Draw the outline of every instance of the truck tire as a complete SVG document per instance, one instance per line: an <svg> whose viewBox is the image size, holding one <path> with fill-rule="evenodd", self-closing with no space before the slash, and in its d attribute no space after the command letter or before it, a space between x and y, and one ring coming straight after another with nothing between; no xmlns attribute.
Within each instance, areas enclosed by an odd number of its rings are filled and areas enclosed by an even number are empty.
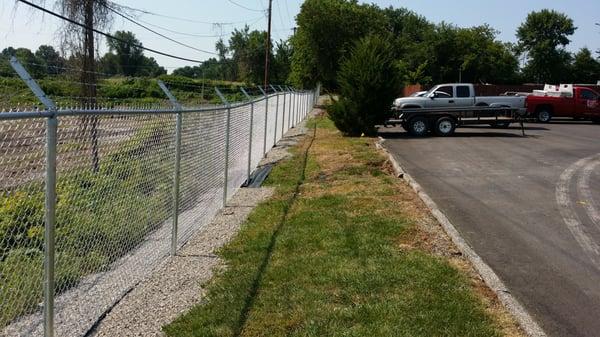
<svg viewBox="0 0 600 337"><path fill-rule="evenodd" d="M449 136L453 134L456 128L456 122L450 117L441 117L436 121L435 126L435 130L436 135L443 137L445 137Z"/></svg>
<svg viewBox="0 0 600 337"><path fill-rule="evenodd" d="M545 107L543 107L536 112L536 120L541 123L549 123L552 118L552 114L550 109Z"/></svg>
<svg viewBox="0 0 600 337"><path fill-rule="evenodd" d="M411 135L418 137L422 137L427 135L429 129L428 120L424 117L418 116L409 120L408 125L408 130Z"/></svg>

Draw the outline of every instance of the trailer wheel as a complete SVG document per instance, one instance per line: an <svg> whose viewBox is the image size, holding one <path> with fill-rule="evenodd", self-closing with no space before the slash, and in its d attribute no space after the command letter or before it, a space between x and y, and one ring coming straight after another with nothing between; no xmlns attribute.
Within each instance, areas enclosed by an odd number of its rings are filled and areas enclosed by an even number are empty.
<svg viewBox="0 0 600 337"><path fill-rule="evenodd" d="M537 111L536 116L537 121L543 123L548 123L552 119L552 115L551 111L547 108L544 107Z"/></svg>
<svg viewBox="0 0 600 337"><path fill-rule="evenodd" d="M427 118L418 116L413 118L408 122L408 130L411 135L418 137L422 137L426 135L428 131L429 128Z"/></svg>
<svg viewBox="0 0 600 337"><path fill-rule="evenodd" d="M443 137L452 135L454 132L456 127L456 123L453 118L447 117L441 117L436 121L435 126L435 131L436 135L441 136Z"/></svg>

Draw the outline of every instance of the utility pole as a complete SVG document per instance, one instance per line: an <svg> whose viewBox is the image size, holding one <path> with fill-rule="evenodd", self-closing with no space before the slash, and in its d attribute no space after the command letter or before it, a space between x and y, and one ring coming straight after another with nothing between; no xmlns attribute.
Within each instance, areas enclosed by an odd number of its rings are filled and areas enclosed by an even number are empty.
<svg viewBox="0 0 600 337"><path fill-rule="evenodd" d="M268 27L267 36L266 47L265 68L264 85L264 89L266 93L267 89L269 82L269 62L270 58L271 40L271 24L272 4L272 0L269 0L268 15Z"/></svg>

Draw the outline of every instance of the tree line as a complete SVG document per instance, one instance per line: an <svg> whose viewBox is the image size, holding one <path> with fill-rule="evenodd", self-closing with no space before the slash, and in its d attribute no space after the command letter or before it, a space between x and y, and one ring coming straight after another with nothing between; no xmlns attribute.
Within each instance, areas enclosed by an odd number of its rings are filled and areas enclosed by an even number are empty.
<svg viewBox="0 0 600 337"><path fill-rule="evenodd" d="M576 29L573 20L564 14L551 10L532 11L516 31L517 43L508 43L497 40L498 32L488 25L463 28L444 22L435 25L424 17L404 8L384 8L371 4L361 4L353 0L306 0L297 17L297 31L289 39L270 44L270 81L274 83L287 83L310 88L320 81L326 88L339 89L337 75L341 63L357 40L370 35L377 35L390 44L397 69L401 74L401 83L429 85L435 83L461 81L465 82L502 84L533 83L596 83L600 78L600 64L597 53L585 47L574 53L565 50ZM218 55L198 65L174 69L173 74L187 77L261 84L264 74L267 32L246 27L232 31L228 40L219 39L215 46ZM132 32L118 31L113 34L120 40L107 40L108 52L97 59L94 69L109 76L156 77L167 72L154 58L145 56L140 42ZM25 48L5 48L0 54L0 76L15 76L7 61L13 54L25 62L42 65L31 69L36 77L62 74L65 66L83 70L86 51L79 48L67 48L71 53L67 58L50 46L42 45L35 52Z"/></svg>
<svg viewBox="0 0 600 337"><path fill-rule="evenodd" d="M132 32L124 31L118 31L113 34L122 41L112 40L107 40L108 52L98 59L96 71L106 77L115 76L138 77L156 77L167 73L166 69L160 66L154 58L145 56L141 47L141 43ZM54 75L63 75L70 72L67 70L81 69L82 56L78 53L73 53L67 57L62 56L53 46L41 45L35 52L27 48L19 48L7 47L0 52L0 76L9 77L16 76L9 63L10 57L15 56L23 63L34 78L42 78Z"/></svg>
<svg viewBox="0 0 600 337"><path fill-rule="evenodd" d="M197 79L218 80L256 84L262 82L264 74L267 32L255 30L251 31L246 25L243 29L235 29L227 42L220 38L215 45L218 52L218 58L211 58L196 66L187 66L175 69L172 74ZM113 34L118 40L107 39L108 52L99 58L96 63L97 72L105 76L146 77L156 77L167 73L166 69L158 64L154 58L145 56L142 47L142 43L131 31L118 31ZM76 52L67 57L63 57L53 46L42 45L35 52L25 48L6 47L0 54L0 76L10 77L16 75L9 64L10 57L14 55L25 64L35 78L42 78L47 76L64 74L68 68L82 69L81 65L82 55ZM270 80L274 83L286 83L290 72L292 50L288 41L281 40L275 44L271 43L270 58Z"/></svg>
<svg viewBox="0 0 600 337"><path fill-rule="evenodd" d="M172 74L196 78L202 78L216 80L237 81L255 84L262 83L264 77L267 37L266 31L251 30L246 26L241 29L235 29L228 40L219 39L215 46L219 57L210 59L198 66L188 66L174 70ZM269 52L270 62L270 82L279 84L288 82L290 70L292 51L289 41L280 40L274 44L270 43L271 48Z"/></svg>
<svg viewBox="0 0 600 337"><path fill-rule="evenodd" d="M404 8L381 8L372 4L360 4L352 0L306 0L297 18L297 33L290 39L293 51L290 78L294 83L309 86L321 81L327 88L339 88L337 78L341 62L348 57L354 43L365 36L376 35L390 45L397 68L402 74L402 82L425 84L462 81L467 82L503 84L530 83L556 83L560 82L595 83L600 79L600 62L591 50L584 48L573 54L565 49L576 29L573 20L564 14L551 10L544 10L530 13L516 31L518 43L504 43L497 38L499 32L487 25L463 28L445 22L433 24L424 17Z"/></svg>

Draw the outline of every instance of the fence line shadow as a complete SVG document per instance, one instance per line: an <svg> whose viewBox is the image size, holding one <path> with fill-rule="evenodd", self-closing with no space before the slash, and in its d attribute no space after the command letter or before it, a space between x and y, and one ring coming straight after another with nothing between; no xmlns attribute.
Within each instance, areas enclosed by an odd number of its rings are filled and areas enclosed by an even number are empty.
<svg viewBox="0 0 600 337"><path fill-rule="evenodd" d="M251 286L248 295L245 300L244 306L241 311L237 324L234 330L233 336L237 337L241 336L244 327L248 319L250 311L253 307L265 273L276 245L277 239L288 219L289 213L299 195L301 186L303 185L306 177L306 170L308 159L308 155L316 136L316 132L317 128L315 127L310 141L303 155L303 160L300 178L298 180L294 189L294 192L287 201L283 209L282 215L272 235L264 257L258 269Z"/></svg>

